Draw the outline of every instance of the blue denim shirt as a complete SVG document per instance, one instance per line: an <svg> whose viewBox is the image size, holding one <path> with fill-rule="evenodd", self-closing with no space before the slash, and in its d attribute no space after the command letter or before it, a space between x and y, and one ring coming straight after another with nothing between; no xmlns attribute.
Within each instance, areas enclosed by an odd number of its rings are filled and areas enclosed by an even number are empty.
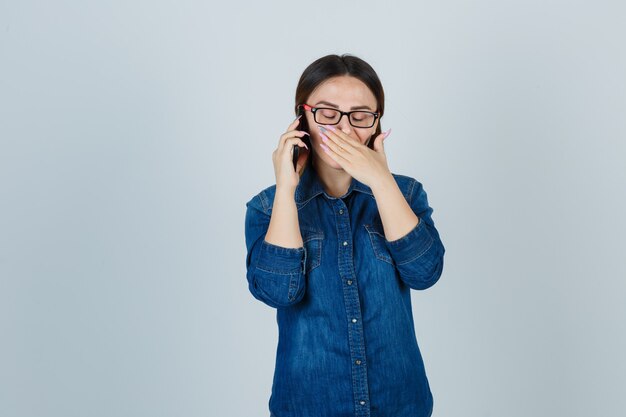
<svg viewBox="0 0 626 417"><path fill-rule="evenodd" d="M247 251L246 259L248 288L255 298L276 309L279 334L273 383L269 404L271 416L280 417L414 417L431 416L433 399L415 334L409 289L424 290L435 284L441 275L445 250L431 216L432 211L421 183L408 176L392 174L409 205L420 219L419 225L394 242L386 239L374 195L369 187L353 178L347 193L338 199L325 192L312 165L302 175L294 195L303 243L301 248L285 248L265 241L275 194L275 185L266 188L246 203L245 236Z"/></svg>

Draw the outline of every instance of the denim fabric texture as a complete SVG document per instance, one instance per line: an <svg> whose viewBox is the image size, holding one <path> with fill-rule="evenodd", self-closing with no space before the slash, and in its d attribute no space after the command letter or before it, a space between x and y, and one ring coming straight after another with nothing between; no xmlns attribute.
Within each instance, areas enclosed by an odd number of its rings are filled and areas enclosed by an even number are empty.
<svg viewBox="0 0 626 417"><path fill-rule="evenodd" d="M374 195L369 187L353 178L348 190L343 197L332 197L325 192L313 167L309 166L302 175L294 195L303 243L301 248L285 248L264 241L269 223L276 189L275 184L263 190L246 203L245 236L247 251L246 261L248 288L254 298L277 310L278 342L273 383L268 403L271 415L275 417L423 417L432 415L433 399L415 332L409 289L424 290L435 284L441 276L445 251L432 217L432 211L421 183L410 177L392 173L406 200L420 220L419 224L401 238L390 242L386 239Z"/></svg>

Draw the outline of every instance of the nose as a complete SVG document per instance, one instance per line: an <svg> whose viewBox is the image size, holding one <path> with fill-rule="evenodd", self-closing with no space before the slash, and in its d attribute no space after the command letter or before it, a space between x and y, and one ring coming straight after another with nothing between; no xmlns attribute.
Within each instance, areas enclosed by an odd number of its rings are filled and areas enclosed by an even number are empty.
<svg viewBox="0 0 626 417"><path fill-rule="evenodd" d="M349 118L346 114L342 115L337 126L340 129L346 134L350 134L352 130L352 127L349 122Z"/></svg>

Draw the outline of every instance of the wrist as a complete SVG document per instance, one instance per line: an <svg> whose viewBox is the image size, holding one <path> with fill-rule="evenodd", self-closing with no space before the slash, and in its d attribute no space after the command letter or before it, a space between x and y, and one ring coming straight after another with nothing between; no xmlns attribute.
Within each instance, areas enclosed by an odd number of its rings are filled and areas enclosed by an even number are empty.
<svg viewBox="0 0 626 417"><path fill-rule="evenodd" d="M373 193L375 194L379 193L384 190L389 189L389 187L397 186L395 179L390 172L388 172L378 178L376 182L372 183L371 188Z"/></svg>
<svg viewBox="0 0 626 417"><path fill-rule="evenodd" d="M276 196L292 198L296 195L295 194L296 187L288 186L276 186L276 190L275 192Z"/></svg>

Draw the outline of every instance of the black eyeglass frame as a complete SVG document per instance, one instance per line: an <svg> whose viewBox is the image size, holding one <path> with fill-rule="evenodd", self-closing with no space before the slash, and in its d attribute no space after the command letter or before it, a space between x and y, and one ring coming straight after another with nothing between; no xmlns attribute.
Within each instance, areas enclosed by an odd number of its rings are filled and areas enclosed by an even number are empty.
<svg viewBox="0 0 626 417"><path fill-rule="evenodd" d="M380 112L372 112L364 110L357 110L346 112L340 110L335 108L323 107L313 107L307 104L299 104L298 108L302 107L306 110L310 110L313 114L314 120L316 123L330 125L336 125L340 122L342 117L346 115L351 126L358 128L370 128L374 126L377 120L380 116ZM316 120L316 114L317 110L332 110L340 113L339 119L334 123L321 123ZM368 113L374 116L374 118L371 125L367 126L357 126L352 123L351 116L352 113Z"/></svg>

